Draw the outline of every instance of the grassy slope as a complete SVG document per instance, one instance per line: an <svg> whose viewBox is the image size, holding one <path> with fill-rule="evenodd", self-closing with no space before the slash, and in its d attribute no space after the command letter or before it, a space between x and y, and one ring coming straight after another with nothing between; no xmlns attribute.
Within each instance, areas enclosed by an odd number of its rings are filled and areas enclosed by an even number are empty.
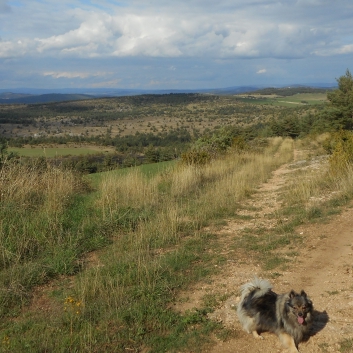
<svg viewBox="0 0 353 353"><path fill-rule="evenodd" d="M47 147L43 148L43 147L34 148L28 147L20 148L12 147L8 148L8 152L14 152L20 156L31 157L51 157L64 156L73 155L71 156L81 155L94 154L102 152L102 153L107 152L112 152L113 149L109 147L103 148L98 146L76 147L59 146L55 147Z"/></svg>
<svg viewBox="0 0 353 353"><path fill-rule="evenodd" d="M136 167L124 173L104 173L96 183L95 193L85 191L79 181L67 175L41 175L19 179L23 173L1 176L2 203L1 212L1 239L4 244L0 279L6 291L0 292L3 319L0 325L1 350L7 352L110 352L137 351L149 346L153 352L180 351L185 347L195 346L195 351L202 351L202 345L207 343L212 332L223 339L232 334L207 318L207 314L219 301L205 301L202 308L182 314L173 311L170 306L178 293L196 281L208 279L226 259L218 254L218 238L204 230L204 226L226 217L232 217L244 198L251 196L253 190L268 178L272 170L292 158L293 141L277 138L261 153L232 154L203 168L179 167L150 172L147 179ZM345 178L335 178L334 182L313 174L301 176L302 183L291 185L287 199L292 206L285 210L288 224L281 223L281 233L285 228L290 242L290 230L295 224L318 214L319 204L314 205L315 210L305 206L324 189L333 188L341 191L346 199L351 196L352 182L344 183ZM38 190L31 184L18 188L12 188L21 182L37 180ZM304 149L313 148L312 141L297 147ZM61 191L53 194L54 185L64 185ZM259 249L252 242L251 251L262 251L259 237ZM272 230L271 239L275 242L276 230Z"/></svg>
<svg viewBox="0 0 353 353"><path fill-rule="evenodd" d="M69 175L52 175L50 170L31 175L29 170L12 170L12 176L2 175L1 188L4 192L1 214L2 226L0 234L5 247L0 278L3 287L9 290L1 293L2 315L10 319L2 322L0 332L10 351L24 352L53 351L101 351L114 352L127 349L136 349L146 344L156 351L163 351L188 344L198 337L207 337L209 330L220 330L219 325L208 321L205 315L208 310L182 315L174 312L168 308L176 293L190 283L207 276L222 259L209 255L207 249L218 247L213 235L202 232L202 227L215 218L231 214L235 206L282 161L271 157L275 151L282 148L282 140L277 138L264 154L229 155L226 161L216 161L205 168L183 167L159 172L148 170L149 179L135 167L127 173L104 173L95 193L77 193L80 182ZM71 280L65 277L50 289L32 298L34 287L64 276L76 274ZM45 302L48 310L43 312L36 310L36 300ZM282 158L291 158L290 145L285 144L287 152ZM100 256L89 252L104 247ZM23 189L12 189L13 183L24 185ZM53 192L59 184L64 188L59 192ZM259 173L252 173L255 167Z"/></svg>

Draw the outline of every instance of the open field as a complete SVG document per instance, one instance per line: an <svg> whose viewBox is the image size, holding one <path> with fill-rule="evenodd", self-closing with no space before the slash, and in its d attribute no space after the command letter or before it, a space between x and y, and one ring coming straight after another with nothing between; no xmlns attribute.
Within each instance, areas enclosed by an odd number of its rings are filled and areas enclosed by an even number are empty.
<svg viewBox="0 0 353 353"><path fill-rule="evenodd" d="M328 101L327 100L326 94L322 94L316 93L311 94L307 93L308 94L297 94L293 96L287 97L283 99L279 98L276 99L277 103L281 103L298 104L311 105L322 104Z"/></svg>
<svg viewBox="0 0 353 353"><path fill-rule="evenodd" d="M267 104L276 106L289 107L296 105L300 106L321 105L327 102L327 98L326 93L300 93L294 95L283 97L276 95L262 95L258 94L246 95L239 95L244 103L245 102L256 104Z"/></svg>
<svg viewBox="0 0 353 353"><path fill-rule="evenodd" d="M54 147L46 146L23 146L22 148L10 147L8 149L9 152L14 152L20 156L31 157L50 157L65 156L72 155L72 156L93 154L102 153L107 153L114 152L114 149L110 147L104 146L86 145L88 146L76 145L78 146L73 145L69 146L65 145L58 145Z"/></svg>
<svg viewBox="0 0 353 353"><path fill-rule="evenodd" d="M118 178L124 175L131 174L135 170L136 170L143 175L149 179L154 177L159 174L171 171L172 169L176 167L178 162L174 160L170 161L161 162L157 163L145 164L135 167L117 169L110 171L104 172L91 174L86 176L87 180L92 183L96 186L105 178L109 177L114 178L114 177Z"/></svg>

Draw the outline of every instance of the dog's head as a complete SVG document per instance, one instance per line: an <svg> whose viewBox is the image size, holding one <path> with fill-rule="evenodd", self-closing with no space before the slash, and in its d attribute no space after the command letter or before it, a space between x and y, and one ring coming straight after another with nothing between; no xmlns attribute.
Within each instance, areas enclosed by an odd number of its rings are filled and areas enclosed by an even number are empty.
<svg viewBox="0 0 353 353"><path fill-rule="evenodd" d="M307 297L307 294L306 294L303 289L300 293L296 293L293 289L289 294L289 299L286 304L287 304L288 310L296 317L297 321L300 325L306 325L308 318L310 321L311 317L311 313L313 309L313 305L311 300Z"/></svg>

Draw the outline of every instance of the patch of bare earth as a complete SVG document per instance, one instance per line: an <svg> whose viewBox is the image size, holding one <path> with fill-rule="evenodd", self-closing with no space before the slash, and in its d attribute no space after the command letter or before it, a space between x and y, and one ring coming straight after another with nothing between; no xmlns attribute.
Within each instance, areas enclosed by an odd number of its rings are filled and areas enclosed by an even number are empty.
<svg viewBox="0 0 353 353"><path fill-rule="evenodd" d="M225 296L229 298L210 315L211 319L219 321L227 328L234 330L235 337L225 342L216 338L216 344L204 350L208 353L245 353L286 352L275 335L270 333L263 333L264 340L257 340L242 330L236 315L236 307L239 300L239 287L255 276L269 276L274 290L279 293L287 292L293 289L297 291L304 289L313 301L316 312L313 334L307 342L300 344L299 350L303 353L340 352L340 343L346 339L353 339L353 208L347 207L341 214L331 218L326 224L314 224L302 226L295 231L303 237L304 241L296 250L298 254L285 270L276 269L277 275L272 277L270 272L264 272L256 258L248 254L240 254L231 248L235 238L240 237L243 229L270 228L276 226L277 218L272 216L281 206L281 189L286 183L292 172L302 167L308 167L307 163L301 163L299 154L295 154L294 162L280 167L273 175L244 206L234 219L227 220L227 225L217 231L222 247L222 253L228 259L226 264L221 267L217 276L205 283L197 284L189 291L181 295L174 309L184 311L202 306L203 299L206 295Z"/></svg>

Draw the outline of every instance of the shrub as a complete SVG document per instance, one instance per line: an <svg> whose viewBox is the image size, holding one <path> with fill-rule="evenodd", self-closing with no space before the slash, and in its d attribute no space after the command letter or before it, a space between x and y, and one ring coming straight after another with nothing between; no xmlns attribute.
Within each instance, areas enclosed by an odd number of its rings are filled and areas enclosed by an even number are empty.
<svg viewBox="0 0 353 353"><path fill-rule="evenodd" d="M341 131L333 134L330 138L325 141L324 146L325 150L331 155L329 160L330 168L331 173L335 174L343 172L347 169L348 165L353 164L353 133L349 131Z"/></svg>
<svg viewBox="0 0 353 353"><path fill-rule="evenodd" d="M209 162L212 158L212 157L211 153L205 150L199 150L193 149L195 150L190 150L186 152L184 152L181 156L181 161L183 164L190 165L203 165Z"/></svg>

